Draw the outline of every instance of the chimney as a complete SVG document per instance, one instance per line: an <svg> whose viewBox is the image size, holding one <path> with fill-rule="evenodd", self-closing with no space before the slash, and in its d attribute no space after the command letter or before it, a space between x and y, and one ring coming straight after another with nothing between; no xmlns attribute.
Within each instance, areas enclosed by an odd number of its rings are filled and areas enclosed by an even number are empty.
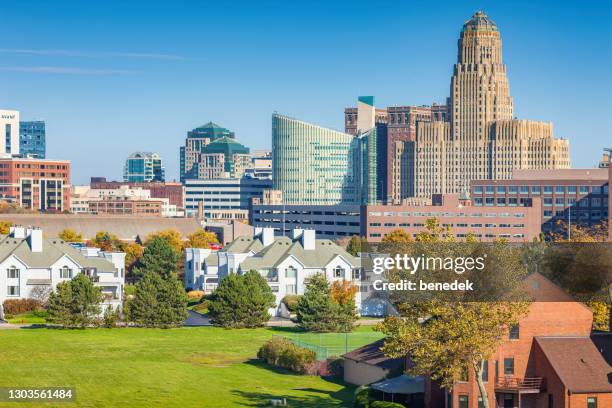
<svg viewBox="0 0 612 408"><path fill-rule="evenodd" d="M13 238L21 239L26 238L26 231L25 227L21 226L14 226L13 231Z"/></svg>
<svg viewBox="0 0 612 408"><path fill-rule="evenodd" d="M32 252L42 252L43 250L43 239L42 230L38 228L33 228L29 230L29 236L28 236L30 247Z"/></svg>
<svg viewBox="0 0 612 408"><path fill-rule="evenodd" d="M296 228L292 230L292 239L295 240L299 238L299 237L303 235L304 230L299 228Z"/></svg>
<svg viewBox="0 0 612 408"><path fill-rule="evenodd" d="M260 238L264 247L268 246L274 242L274 228L265 227L262 231L261 236Z"/></svg>
<svg viewBox="0 0 612 408"><path fill-rule="evenodd" d="M303 230L303 231L301 235L301 242L304 249L305 250L315 250L316 239L315 230Z"/></svg>

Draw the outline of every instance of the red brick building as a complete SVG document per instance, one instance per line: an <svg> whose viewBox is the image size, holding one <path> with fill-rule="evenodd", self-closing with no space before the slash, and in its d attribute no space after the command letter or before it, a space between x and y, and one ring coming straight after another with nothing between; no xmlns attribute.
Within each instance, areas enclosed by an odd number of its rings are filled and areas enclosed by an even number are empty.
<svg viewBox="0 0 612 408"><path fill-rule="evenodd" d="M169 200L169 204L178 206L176 208L184 208L184 189L181 183L175 182L130 182L108 181L103 177L92 177L90 181L90 189L117 189L122 186L128 185L132 188L139 188L149 190L151 194L151 198L166 198Z"/></svg>
<svg viewBox="0 0 612 408"><path fill-rule="evenodd" d="M0 196L12 200L24 208L44 212L61 212L70 210L70 161L27 158L1 158L0 163Z"/></svg>
<svg viewBox="0 0 612 408"><path fill-rule="evenodd" d="M541 225L541 212L538 197L520 206L503 208L499 207L484 208L472 206L469 200L461 200L459 195L434 195L433 205L370 205L362 207L361 216L361 235L365 236L370 242L380 242L384 236L396 229L402 229L414 237L424 230L427 219L436 218L442 226L449 226L456 238L465 238L469 233L483 241L492 241L499 238L504 238L512 242L530 241L539 236Z"/></svg>

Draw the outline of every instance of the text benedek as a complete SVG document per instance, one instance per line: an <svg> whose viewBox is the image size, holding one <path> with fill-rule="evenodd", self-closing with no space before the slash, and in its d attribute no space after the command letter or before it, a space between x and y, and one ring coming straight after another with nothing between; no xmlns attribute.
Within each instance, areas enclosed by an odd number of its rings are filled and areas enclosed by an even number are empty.
<svg viewBox="0 0 612 408"><path fill-rule="evenodd" d="M473 291L473 284L470 280L460 281L456 280L452 282L427 282L420 280L417 282L409 280L402 280L398 282L384 282L381 280L377 280L373 282L373 288L376 290L403 291Z"/></svg>

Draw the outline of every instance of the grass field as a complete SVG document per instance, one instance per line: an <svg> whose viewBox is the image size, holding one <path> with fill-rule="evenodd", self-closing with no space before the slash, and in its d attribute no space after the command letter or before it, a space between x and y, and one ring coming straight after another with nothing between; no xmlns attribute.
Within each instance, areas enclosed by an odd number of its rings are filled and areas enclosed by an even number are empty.
<svg viewBox="0 0 612 408"><path fill-rule="evenodd" d="M50 406L71 407L203 407L264 406L272 398L286 397L291 407L327 407L352 406L353 388L317 377L296 375L263 365L254 359L259 346L274 334L296 335L294 329L278 328L231 330L209 327L164 330L160 329L98 329L76 330L40 329L0 330L0 387L76 387L77 403L44 404L14 403L0 403L0 407L46 407ZM357 333L368 333L372 328L360 326Z"/></svg>

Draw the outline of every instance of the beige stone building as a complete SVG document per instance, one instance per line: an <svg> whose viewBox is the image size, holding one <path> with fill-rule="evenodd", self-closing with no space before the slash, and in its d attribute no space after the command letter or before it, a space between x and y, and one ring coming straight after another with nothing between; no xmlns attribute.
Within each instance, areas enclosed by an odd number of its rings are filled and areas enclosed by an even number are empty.
<svg viewBox="0 0 612 408"><path fill-rule="evenodd" d="M506 67L502 59L502 48L500 34L495 23L486 15L479 11L463 25L458 44L458 59L451 79L449 117L449 122L417 122L417 138L414 144L413 173L414 196L427 197L435 193L459 193L468 189L470 180L489 179L508 179L514 169L550 169L569 168L570 164L568 140L554 138L551 123L515 119L513 113L513 101L510 95Z"/></svg>

